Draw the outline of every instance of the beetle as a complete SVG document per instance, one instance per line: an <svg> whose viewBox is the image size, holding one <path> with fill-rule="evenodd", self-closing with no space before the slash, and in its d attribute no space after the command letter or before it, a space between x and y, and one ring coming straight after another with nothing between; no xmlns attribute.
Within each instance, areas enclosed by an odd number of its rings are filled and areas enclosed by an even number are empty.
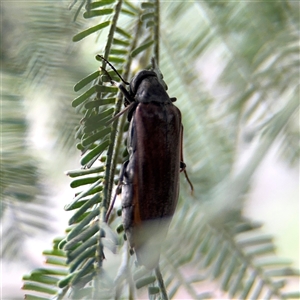
<svg viewBox="0 0 300 300"><path fill-rule="evenodd" d="M123 80L112 65L101 56L99 57L104 60L110 65L126 85L130 85L128 91L124 85L120 84L119 87L125 98L125 104L130 124L128 133L127 146L129 158L123 165L120 176L119 185L122 196L122 215L124 228L130 247L136 254L138 264L150 269L154 268L158 265L160 254L161 243L165 239L169 225L176 208L179 194L179 173L183 171L193 191L193 187L186 173L182 149L183 128L181 120L181 112L173 103L177 98L170 98L167 92L167 87L154 59L152 61L152 69L139 71L129 83Z"/></svg>

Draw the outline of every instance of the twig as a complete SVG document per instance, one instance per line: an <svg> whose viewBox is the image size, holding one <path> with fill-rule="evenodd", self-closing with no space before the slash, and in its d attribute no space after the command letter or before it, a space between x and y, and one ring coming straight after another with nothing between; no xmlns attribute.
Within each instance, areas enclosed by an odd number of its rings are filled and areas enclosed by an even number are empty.
<svg viewBox="0 0 300 300"><path fill-rule="evenodd" d="M161 292L162 299L165 300L169 300L166 289L163 279L159 266L158 265L155 269L155 273L157 278L159 287Z"/></svg>

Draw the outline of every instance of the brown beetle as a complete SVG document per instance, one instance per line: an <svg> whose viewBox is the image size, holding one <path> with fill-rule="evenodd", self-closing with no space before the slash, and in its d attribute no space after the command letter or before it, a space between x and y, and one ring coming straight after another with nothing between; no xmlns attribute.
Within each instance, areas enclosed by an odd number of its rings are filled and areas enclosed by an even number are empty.
<svg viewBox="0 0 300 300"><path fill-rule="evenodd" d="M179 192L179 173L183 170L192 189L192 185L188 178L183 161L182 146L183 127L181 121L181 114L178 108L172 104L177 98L170 98L166 92L167 87L158 68L152 60L153 70L142 70L132 79L129 85L129 91L122 85L118 85L126 98L125 103L130 106L128 116L130 123L128 135L128 144L129 160L124 163L121 173L120 184L122 188L122 213L124 229L131 248L135 251L138 263L149 269L156 267L159 261L161 245L166 236L169 225L176 208Z"/></svg>

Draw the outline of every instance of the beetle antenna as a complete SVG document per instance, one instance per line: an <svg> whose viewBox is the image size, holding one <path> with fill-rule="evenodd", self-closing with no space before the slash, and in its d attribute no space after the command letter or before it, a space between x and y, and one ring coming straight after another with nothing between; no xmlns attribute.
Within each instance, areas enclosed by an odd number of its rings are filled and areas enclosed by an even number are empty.
<svg viewBox="0 0 300 300"><path fill-rule="evenodd" d="M189 184L191 189L191 193L193 196L194 189L193 185L188 176L186 170L183 170L187 181L188 181Z"/></svg>
<svg viewBox="0 0 300 300"><path fill-rule="evenodd" d="M117 119L122 115L129 110L135 105L137 104L134 102L133 102L131 103L124 109L109 120L106 123L106 125L108 125L115 121Z"/></svg>
<svg viewBox="0 0 300 300"><path fill-rule="evenodd" d="M115 68L109 61L102 56L98 54L96 57L99 58L107 63L114 71L122 81L124 84L129 85L131 85L126 81L125 81Z"/></svg>
<svg viewBox="0 0 300 300"><path fill-rule="evenodd" d="M107 71L107 70L102 67L99 68L105 73L105 74L109 79L111 84L114 85L116 85L116 82L115 82Z"/></svg>

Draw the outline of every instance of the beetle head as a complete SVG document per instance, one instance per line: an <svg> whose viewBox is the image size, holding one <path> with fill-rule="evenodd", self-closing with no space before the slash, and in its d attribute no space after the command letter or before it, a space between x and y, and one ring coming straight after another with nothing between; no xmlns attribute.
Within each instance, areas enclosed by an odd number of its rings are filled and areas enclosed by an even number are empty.
<svg viewBox="0 0 300 300"><path fill-rule="evenodd" d="M156 72L151 70L142 70L131 80L130 85L130 89L129 93L131 98L136 102L141 103L163 103L172 102L166 91L166 85L161 83L161 81L158 77Z"/></svg>
<svg viewBox="0 0 300 300"><path fill-rule="evenodd" d="M152 71L147 70L144 70L140 71L134 76L130 82L130 93L132 96L136 95L138 89L143 80L150 77L157 77L156 73Z"/></svg>
<svg viewBox="0 0 300 300"><path fill-rule="evenodd" d="M150 81L157 81L157 83L161 85L166 92L168 88L168 87L164 80L163 81L163 76L156 62L155 58L151 59L152 66L151 70L143 70L137 73L133 78L130 83L130 92L131 96L135 96L139 87L143 81L143 80L151 77L155 77L156 79Z"/></svg>

